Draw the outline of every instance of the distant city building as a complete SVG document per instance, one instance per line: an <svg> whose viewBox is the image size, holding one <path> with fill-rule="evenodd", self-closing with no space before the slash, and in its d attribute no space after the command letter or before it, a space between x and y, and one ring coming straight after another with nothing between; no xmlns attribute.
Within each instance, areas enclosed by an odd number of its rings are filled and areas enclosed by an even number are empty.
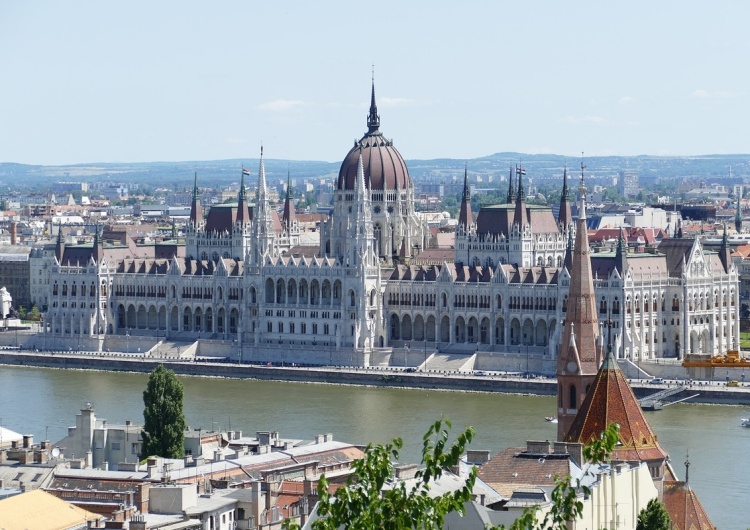
<svg viewBox="0 0 750 530"><path fill-rule="evenodd" d="M619 187L619 194L626 198L632 198L637 196L641 190L639 187L639 173L635 170L624 170L619 173L618 187Z"/></svg>

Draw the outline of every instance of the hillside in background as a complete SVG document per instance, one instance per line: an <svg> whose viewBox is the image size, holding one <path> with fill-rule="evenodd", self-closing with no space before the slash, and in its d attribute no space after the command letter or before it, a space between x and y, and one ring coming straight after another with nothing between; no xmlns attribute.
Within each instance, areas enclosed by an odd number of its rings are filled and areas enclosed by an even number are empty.
<svg viewBox="0 0 750 530"><path fill-rule="evenodd" d="M144 183L177 188L190 187L196 171L202 186L222 186L238 182L243 165L251 171L250 183L257 177L258 159L135 163L91 163L63 166L46 166L9 163L0 163L0 187L16 190L27 188L45 188L54 182L65 181ZM708 182L738 183L750 181L750 154L731 155L705 155L690 157L662 157L645 155L630 157L585 157L587 178L595 182L601 178L604 184L611 185L611 177L615 177L621 170L630 169L639 171L642 185L664 180L702 180ZM445 158L429 160L406 160L410 173L414 181L448 182L462 177L465 163L471 175L493 176L493 181L508 174L509 167L521 163L527 171L527 176L538 181L560 178L564 165L568 165L570 175L574 176L580 173L580 159L550 154L530 154L503 152L484 157L467 160ZM340 162L298 161L265 159L268 181L286 180L288 173L293 180L306 179L333 178L338 174Z"/></svg>

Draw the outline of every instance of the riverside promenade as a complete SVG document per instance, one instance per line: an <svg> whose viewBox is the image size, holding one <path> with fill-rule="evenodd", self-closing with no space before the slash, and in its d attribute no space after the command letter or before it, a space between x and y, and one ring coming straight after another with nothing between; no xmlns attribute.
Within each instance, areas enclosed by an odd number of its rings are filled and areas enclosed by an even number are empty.
<svg viewBox="0 0 750 530"><path fill-rule="evenodd" d="M553 396L557 394L556 378L540 377L525 377L520 374L481 371L465 372L454 370L429 370L423 371L393 367L306 366L274 364L255 364L230 362L224 358L199 357L190 359L176 357L156 358L138 354L91 352L41 352L2 348L0 352L0 365L24 366L63 369L147 373L162 363L179 375L309 383L356 385L472 392L542 395ZM750 405L750 383L742 383L736 387L729 387L724 382L704 381L665 380L662 384L651 384L648 380L630 379L631 385L637 397L641 398L670 387L681 386L683 391L673 396L672 401L697 394L689 402L717 404Z"/></svg>

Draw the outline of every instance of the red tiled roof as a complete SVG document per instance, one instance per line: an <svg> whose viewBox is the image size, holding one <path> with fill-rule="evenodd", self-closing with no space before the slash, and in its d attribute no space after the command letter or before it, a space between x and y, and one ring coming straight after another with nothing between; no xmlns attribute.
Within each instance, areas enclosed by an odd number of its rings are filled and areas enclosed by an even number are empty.
<svg viewBox="0 0 750 530"><path fill-rule="evenodd" d="M674 530L716 530L716 526L711 522L708 516L694 491L690 489L687 483L680 481L665 482L664 487L663 501L666 509L670 516L672 526L670 528Z"/></svg>
<svg viewBox="0 0 750 530"><path fill-rule="evenodd" d="M654 461L666 459L667 453L660 445L637 400L627 380L610 353L602 364L565 438L569 442L589 443L595 439L613 422L620 425L619 444L611 456L613 460L630 461Z"/></svg>

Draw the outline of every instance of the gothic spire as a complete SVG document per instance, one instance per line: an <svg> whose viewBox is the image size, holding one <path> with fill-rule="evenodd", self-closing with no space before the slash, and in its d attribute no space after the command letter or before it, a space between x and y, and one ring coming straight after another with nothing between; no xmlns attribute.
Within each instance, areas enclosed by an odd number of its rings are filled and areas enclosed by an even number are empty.
<svg viewBox="0 0 750 530"><path fill-rule="evenodd" d="M734 222L737 233L740 233L742 228L741 200L742 198L742 186L740 186L738 192L736 208L736 213Z"/></svg>
<svg viewBox="0 0 750 530"><path fill-rule="evenodd" d="M728 243L727 230L726 224L724 224L723 235L719 255L720 260L723 266L725 273L728 273L731 266L731 251L730 247Z"/></svg>
<svg viewBox="0 0 750 530"><path fill-rule="evenodd" d="M514 220L514 224L518 224L521 229L529 223L527 216L525 201L525 194L523 186L522 177L525 173L525 169L520 166L516 166L516 173L518 177L518 189L516 197L516 202Z"/></svg>
<svg viewBox="0 0 750 530"><path fill-rule="evenodd" d="M559 225L563 227L564 230L572 221L571 209L569 199L569 193L567 179L567 165L565 165L563 177L563 186L560 201L560 209L558 219Z"/></svg>
<svg viewBox="0 0 750 530"><path fill-rule="evenodd" d="M236 218L237 224L243 226L249 223L250 219L246 195L245 176L249 174L249 171L242 167L240 187L238 195L238 206Z"/></svg>
<svg viewBox="0 0 750 530"><path fill-rule="evenodd" d="M59 221L58 226L58 231L55 250L55 254L58 262L62 264L63 255L64 251L65 244L63 234L62 225L62 221Z"/></svg>
<svg viewBox="0 0 750 530"><path fill-rule="evenodd" d="M282 224L289 233L296 219L294 202L292 193L290 171L288 171L287 183L283 213L282 218Z"/></svg>
<svg viewBox="0 0 750 530"><path fill-rule="evenodd" d="M467 165L465 164L464 182L462 199L458 222L459 225L464 227L464 230L468 230L473 222L471 207L471 200L468 182L468 176Z"/></svg>
<svg viewBox="0 0 750 530"><path fill-rule="evenodd" d="M513 204L515 201L514 178L515 178L514 169L511 164L509 171L509 184L508 189L507 198L506 202L509 204Z"/></svg>
<svg viewBox="0 0 750 530"><path fill-rule="evenodd" d="M190 216L190 222L192 226L197 228L202 221L202 208L200 198L200 192L198 187L198 183L197 170L194 175L194 185L192 194L192 198Z"/></svg>
<svg viewBox="0 0 750 530"><path fill-rule="evenodd" d="M620 229L616 249L615 262L615 266L618 270L621 275L623 274L626 266L627 254L627 249L628 249L623 227L620 227Z"/></svg>
<svg viewBox="0 0 750 530"><path fill-rule="evenodd" d="M575 327L575 348L563 340L558 354L557 373L561 393L558 399L561 404L558 410L558 440L563 440L574 419L576 412L583 402L587 388L595 378L603 357L602 346L599 340L600 331L598 324L596 299L593 282L593 275L591 266L585 207L585 186L583 180L583 172L585 168L582 162L581 198L580 213L577 225L570 270L571 278L566 307L563 337L569 337Z"/></svg>
<svg viewBox="0 0 750 530"><path fill-rule="evenodd" d="M375 97L374 74L374 69L373 67L372 82L371 100L369 112L367 120L368 131L370 134L378 131L380 123L380 117L377 110L376 102Z"/></svg>

